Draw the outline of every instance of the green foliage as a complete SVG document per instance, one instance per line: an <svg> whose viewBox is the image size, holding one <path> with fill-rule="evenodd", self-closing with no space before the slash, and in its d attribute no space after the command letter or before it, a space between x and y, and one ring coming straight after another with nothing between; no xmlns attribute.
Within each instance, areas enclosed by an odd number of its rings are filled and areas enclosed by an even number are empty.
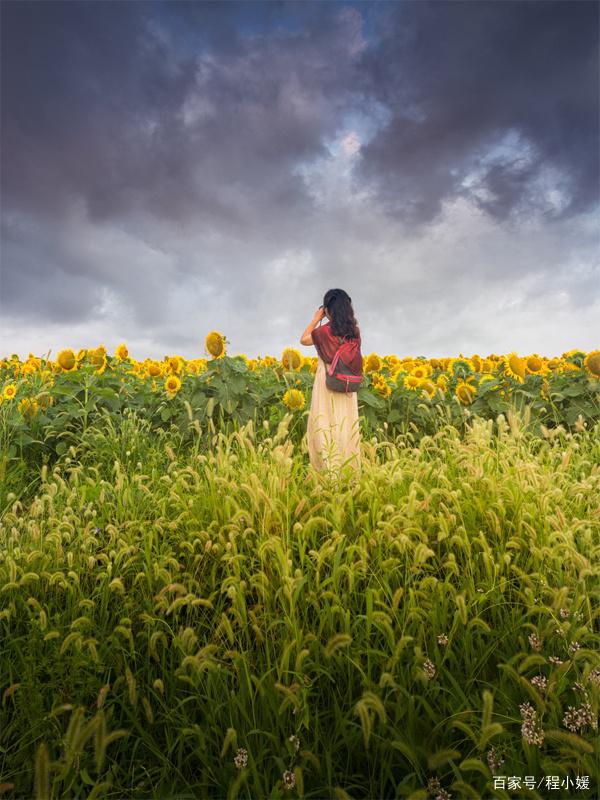
<svg viewBox="0 0 600 800"><path fill-rule="evenodd" d="M590 775L589 798L598 793L598 731L588 724L573 732L564 724L567 710L588 700L597 720L600 670L600 516L600 424L572 432L560 427L534 435L528 413L465 420L462 432L449 420L430 435L411 429L392 438L385 429L363 441L361 478L346 474L336 480L309 470L292 414L222 430L216 389L208 398L202 421L190 398L183 424L158 424L154 412L102 409L68 443L64 453L32 475L25 470L12 479L0 518L0 783L13 785L8 797L132 798L137 797L426 797L433 778L455 797L494 797L493 775ZM519 705L529 701L546 736L539 746L524 742ZM493 774L489 758L501 752L506 761ZM284 771L294 773L295 789L283 789ZM533 681L538 675L547 679L545 691Z"/></svg>

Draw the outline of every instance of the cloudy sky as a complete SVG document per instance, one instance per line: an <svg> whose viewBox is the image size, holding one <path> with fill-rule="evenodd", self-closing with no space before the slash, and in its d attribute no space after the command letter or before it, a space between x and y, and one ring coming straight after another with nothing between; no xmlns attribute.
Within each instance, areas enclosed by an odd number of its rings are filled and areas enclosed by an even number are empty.
<svg viewBox="0 0 600 800"><path fill-rule="evenodd" d="M2 2L0 355L56 354L60 349L127 344L133 357L202 356L206 332L215 328L228 336L231 353L280 355L284 346L295 345L327 288L342 287L351 295L362 332L364 353L435 356L516 351L553 356L573 347L600 348L600 136L599 3L574 0L447 0L403 2L22 2Z"/></svg>

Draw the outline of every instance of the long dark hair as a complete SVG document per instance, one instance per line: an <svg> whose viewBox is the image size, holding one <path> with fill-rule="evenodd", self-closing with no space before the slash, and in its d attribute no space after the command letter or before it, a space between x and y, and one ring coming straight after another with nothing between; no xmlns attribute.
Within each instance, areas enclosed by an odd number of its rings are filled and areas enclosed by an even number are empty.
<svg viewBox="0 0 600 800"><path fill-rule="evenodd" d="M323 305L330 319L331 332L336 336L354 338L360 338L360 330L354 315L351 299L347 293L341 289L330 289L325 294L323 300Z"/></svg>

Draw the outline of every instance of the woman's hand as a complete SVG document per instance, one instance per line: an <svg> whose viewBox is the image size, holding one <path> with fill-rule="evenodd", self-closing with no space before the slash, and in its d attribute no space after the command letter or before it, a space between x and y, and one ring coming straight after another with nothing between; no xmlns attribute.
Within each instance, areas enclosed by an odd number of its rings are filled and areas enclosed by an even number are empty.
<svg viewBox="0 0 600 800"><path fill-rule="evenodd" d="M325 315L323 307L320 307L315 313L312 320L307 327L300 339L300 343L306 346L314 345L313 344L312 338L311 334L312 332Z"/></svg>

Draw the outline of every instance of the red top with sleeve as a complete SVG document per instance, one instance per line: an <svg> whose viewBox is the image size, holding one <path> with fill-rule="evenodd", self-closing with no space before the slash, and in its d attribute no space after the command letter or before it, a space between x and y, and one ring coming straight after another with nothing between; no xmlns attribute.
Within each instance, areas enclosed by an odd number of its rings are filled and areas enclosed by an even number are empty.
<svg viewBox="0 0 600 800"><path fill-rule="evenodd" d="M344 340L332 334L330 323L328 322L316 328L311 332L311 337L320 358L327 364L331 363L338 349L342 346L340 354L340 359L356 374L362 374L363 369L362 356L360 348L361 342L360 336L357 338Z"/></svg>

